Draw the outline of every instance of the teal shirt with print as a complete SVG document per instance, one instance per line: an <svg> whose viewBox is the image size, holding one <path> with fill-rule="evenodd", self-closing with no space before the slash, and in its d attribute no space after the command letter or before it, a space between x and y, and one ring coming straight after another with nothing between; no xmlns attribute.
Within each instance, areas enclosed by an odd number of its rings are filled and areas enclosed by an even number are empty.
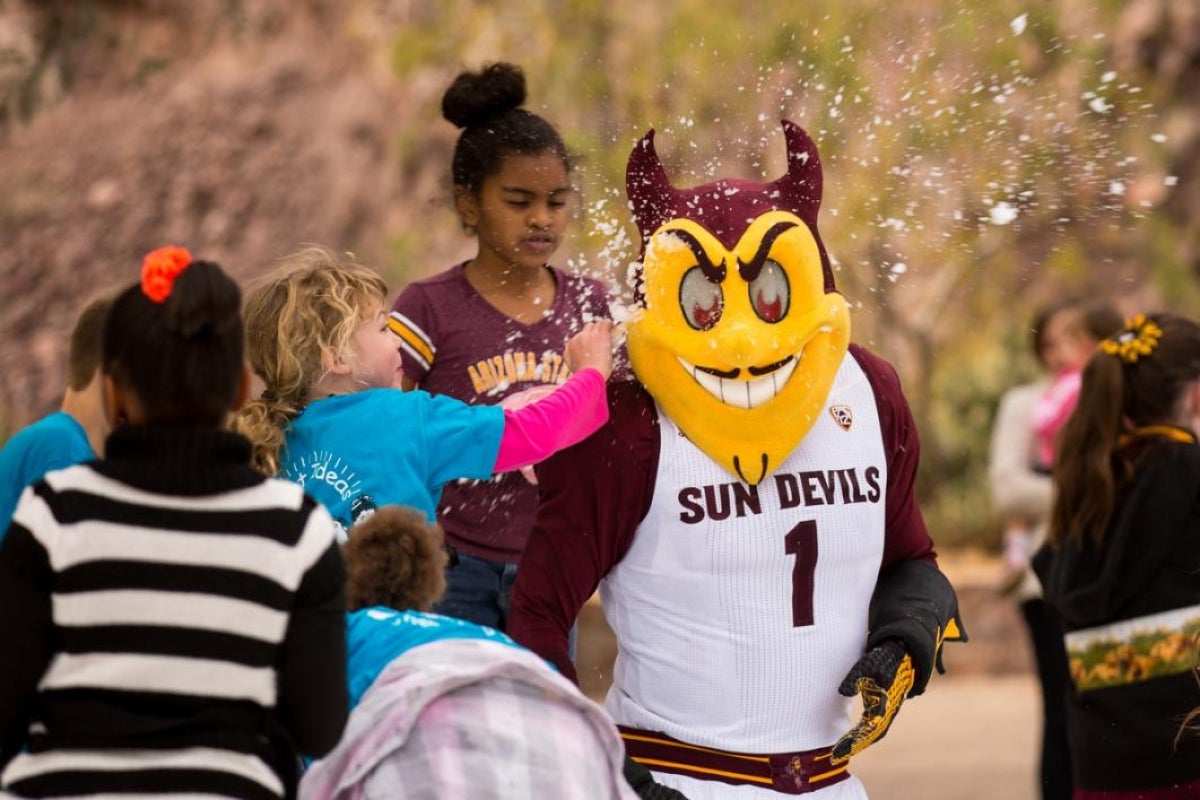
<svg viewBox="0 0 1200 800"><path fill-rule="evenodd" d="M324 505L345 531L362 515L384 505L404 505L420 510L433 523L444 483L459 478L487 479L492 476L504 428L504 410L496 406L473 406L445 395L433 396L419 390L371 389L349 394L331 396L311 403L290 423L281 457L280 477L300 484L306 492Z"/></svg>
<svg viewBox="0 0 1200 800"><path fill-rule="evenodd" d="M494 629L451 617L409 610L399 611L384 607L376 606L348 613L346 619L347 652L348 658L347 671L351 710L358 705L363 695L392 660L417 647L451 639L481 639L516 648L523 649L507 635Z"/></svg>

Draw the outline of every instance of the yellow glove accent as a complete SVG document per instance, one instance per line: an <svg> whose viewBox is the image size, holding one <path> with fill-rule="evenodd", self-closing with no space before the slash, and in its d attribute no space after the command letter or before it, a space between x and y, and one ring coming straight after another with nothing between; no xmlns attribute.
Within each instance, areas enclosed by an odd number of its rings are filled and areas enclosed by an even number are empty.
<svg viewBox="0 0 1200 800"><path fill-rule="evenodd" d="M881 688L872 677L859 677L856 683L857 692L862 696L863 712L858 724L839 739L832 749L831 764L840 764L853 757L885 735L900 707L914 683L915 674L911 657L904 653L890 685Z"/></svg>

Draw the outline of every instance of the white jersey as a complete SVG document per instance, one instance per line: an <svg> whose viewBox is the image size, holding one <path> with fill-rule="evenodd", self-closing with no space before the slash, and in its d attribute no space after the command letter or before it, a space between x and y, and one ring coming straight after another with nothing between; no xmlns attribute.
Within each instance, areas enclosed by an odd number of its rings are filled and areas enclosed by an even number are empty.
<svg viewBox="0 0 1200 800"><path fill-rule="evenodd" d="M887 471L875 393L855 357L846 355L818 421L780 467L756 488L733 480L720 465L693 445L659 409L661 447L654 497L626 555L601 584L603 605L621 646L606 707L618 724L661 732L688 743L751 754L802 751L831 746L850 727L850 700L839 695L836 688L865 649L868 610L883 555Z"/></svg>

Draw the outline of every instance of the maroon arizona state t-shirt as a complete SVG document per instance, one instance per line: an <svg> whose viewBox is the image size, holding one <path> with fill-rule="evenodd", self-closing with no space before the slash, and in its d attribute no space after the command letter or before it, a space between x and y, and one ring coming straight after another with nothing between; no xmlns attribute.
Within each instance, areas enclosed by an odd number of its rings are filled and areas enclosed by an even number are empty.
<svg viewBox="0 0 1200 800"><path fill-rule="evenodd" d="M410 284L394 303L391 328L400 338L404 373L431 394L448 394L471 404L497 404L509 396L538 387L563 384L570 373L561 358L566 341L587 322L609 318L608 293L601 282L551 267L557 286L552 312L530 326L508 317L482 298L467 281L462 263L436 275ZM462 552L496 561L518 563L531 528L538 501L537 488L520 472L509 472L487 481L463 480L446 485L438 515L449 542Z"/></svg>

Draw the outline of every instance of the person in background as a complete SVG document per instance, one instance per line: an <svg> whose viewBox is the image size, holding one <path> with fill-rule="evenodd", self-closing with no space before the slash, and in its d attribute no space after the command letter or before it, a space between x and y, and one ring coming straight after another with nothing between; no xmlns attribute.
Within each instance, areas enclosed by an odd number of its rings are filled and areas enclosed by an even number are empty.
<svg viewBox="0 0 1200 800"><path fill-rule="evenodd" d="M322 248L309 248L284 260L250 291L245 309L250 363L265 385L261 395L238 413L233 425L255 444L255 464L265 473L300 483L328 508L347 536L351 527L382 505L405 505L422 511L432 521L445 482L460 478L482 478L530 464L589 435L606 421L605 382L611 369L611 322L592 323L565 343L564 361L575 372L553 395L518 410L469 405L451 397L398 391L402 363L385 304L387 286L377 273L349 259L340 259Z"/></svg>
<svg viewBox="0 0 1200 800"><path fill-rule="evenodd" d="M345 671L344 570L329 513L292 483L265 479L251 467L250 442L225 429L228 418L246 399L248 384L239 288L215 262L193 260L183 247L154 250L144 261L142 279L116 296L104 327L102 363L106 415L111 428L102 459L51 473L23 492L0 553L0 760L2 789L20 797L107 796L196 796L251 799L291 797L298 777L298 755L321 756L337 743L348 712Z"/></svg>
<svg viewBox="0 0 1200 800"><path fill-rule="evenodd" d="M1200 738L1179 736L1181 723L1200 702L1200 689L1193 673L1192 640L1200 626L1200 450L1195 433L1200 426L1200 325L1184 317L1165 313L1133 317L1121 331L1104 341L1085 367L1077 406L1062 433L1054 467L1055 494L1046 543L1032 561L1047 602L1064 629L1073 690L1068 695L1068 717L1076 800L1167 800L1200 797Z"/></svg>
<svg viewBox="0 0 1200 800"><path fill-rule="evenodd" d="M455 205L462 228L475 236L479 246L472 259L408 286L394 303L391 324L400 339L405 387L453 397L470 404L518 406L561 385L571 373L562 357L562 343L588 321L609 317L607 292L600 282L553 267L548 261L562 243L574 194L569 154L554 125L523 107L527 83L519 66L496 62L477 72L461 72L443 95L443 116L462 130L455 147L451 167ZM503 630L518 563L533 523L539 496L529 473L505 472L490 480L452 483L446 487L437 515L458 558L448 573L448 590L438 606L439 612Z"/></svg>
<svg viewBox="0 0 1200 800"><path fill-rule="evenodd" d="M48 472L95 459L109 430L104 414L100 374L101 341L104 322L110 305L110 298L104 297L91 301L79 315L70 336L67 359L67 387L59 410L22 429L11 437L0 452L0 542L4 536L21 492Z"/></svg>
<svg viewBox="0 0 1200 800"><path fill-rule="evenodd" d="M1067 298L1046 306L1035 315L1032 326L1032 349L1044 373L1038 380L1009 389L1001 399L992 432L988 472L994 507L1004 519L1005 573L1000 587L1016 595L1034 655L1042 696L1042 726L1039 759L1039 783L1041 800L1068 800L1073 793L1066 716L1066 696L1069 684L1062 634L1041 597L1037 582L1029 569L1029 557L1043 539L1052 499L1053 443L1059 427L1067 420L1077 395L1081 370L1099 341L1120 328L1121 320L1116 311L1103 302Z"/></svg>
<svg viewBox="0 0 1200 800"><path fill-rule="evenodd" d="M636 797L622 775L623 748L616 729L605 713L552 667L496 630L428 611L445 589L445 555L441 531L413 509L387 505L358 525L342 549L347 567L347 626L349 690L353 709L344 737L335 750L305 771L299 794L305 800L328 800L367 797L407 798L468 797L477 800L544 797L559 800L632 800Z"/></svg>

